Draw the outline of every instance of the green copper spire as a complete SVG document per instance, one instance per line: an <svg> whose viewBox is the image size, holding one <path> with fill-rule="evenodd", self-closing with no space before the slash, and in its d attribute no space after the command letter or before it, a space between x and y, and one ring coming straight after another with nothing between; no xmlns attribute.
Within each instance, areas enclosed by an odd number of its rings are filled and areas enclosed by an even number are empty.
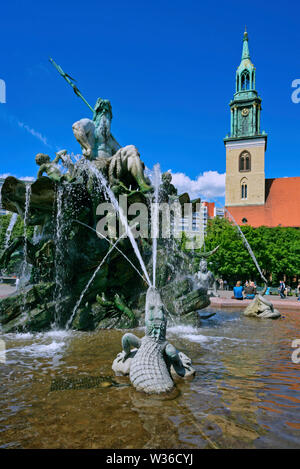
<svg viewBox="0 0 300 469"><path fill-rule="evenodd" d="M249 46L248 41L248 34L246 30L245 30L243 38L243 42L242 59L237 71L236 91L238 92L248 90L255 90L255 68L250 58Z"/></svg>
<svg viewBox="0 0 300 469"><path fill-rule="evenodd" d="M261 109L261 99L256 90L256 70L250 58L250 55L248 41L248 33L245 27L245 31L243 37L243 44L241 64L237 67L235 85L236 91L233 99L230 103L231 113L231 128L230 135L226 138L231 139L254 138L262 135L260 127Z"/></svg>
<svg viewBox="0 0 300 469"><path fill-rule="evenodd" d="M248 42L248 35L247 31L244 32L243 45L242 60L246 59L250 59L249 47Z"/></svg>

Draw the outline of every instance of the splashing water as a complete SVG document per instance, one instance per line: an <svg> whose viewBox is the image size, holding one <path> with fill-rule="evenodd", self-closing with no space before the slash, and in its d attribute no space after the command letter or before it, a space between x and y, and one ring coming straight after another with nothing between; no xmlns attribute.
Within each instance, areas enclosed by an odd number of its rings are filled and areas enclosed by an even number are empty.
<svg viewBox="0 0 300 469"><path fill-rule="evenodd" d="M73 221L82 225L93 231L99 235L104 239L105 239L124 257L139 275L142 279L143 281L144 279L140 272L139 271L131 261L124 253L124 252L119 249L116 245L116 242L115 244L109 239L95 229L84 223L78 220L73 220ZM176 322L171 313L165 307L166 311L166 312L171 319L174 325Z"/></svg>
<svg viewBox="0 0 300 469"><path fill-rule="evenodd" d="M41 238L41 234L39 232L39 227L37 224L34 228L34 231L32 241L35 246L38 242L39 242Z"/></svg>
<svg viewBox="0 0 300 469"><path fill-rule="evenodd" d="M103 238L104 239L110 244L113 246L114 244L110 239L106 237L100 232L86 224L78 220L72 220L75 222L84 226L93 231ZM115 245L115 249L124 257L139 275L142 279L143 281L144 279L140 272L127 256L126 256L124 252L122 251Z"/></svg>
<svg viewBox="0 0 300 469"><path fill-rule="evenodd" d="M91 173L95 175L105 193L106 197L110 200L114 208L119 215L122 224L125 229L125 234L127 234L143 271L146 280L149 286L151 286L151 282L143 260L131 230L128 224L127 218L123 212L122 208L120 207L118 202L114 194L108 185L106 178L104 176L90 161L86 160L85 163Z"/></svg>
<svg viewBox="0 0 300 469"><path fill-rule="evenodd" d="M79 299L76 304L74 308L71 316L66 325L66 329L69 329L70 326L81 303L82 300L96 276L102 266L109 255L113 250L121 239L127 234L125 232L112 246L106 254L96 269L85 287L82 292Z"/></svg>
<svg viewBox="0 0 300 469"><path fill-rule="evenodd" d="M28 219L30 202L31 192L31 185L26 183L25 201L24 224L24 237L23 256L24 256L21 275L20 282L24 284L26 283L29 267L27 260L28 242L27 233ZM26 309L26 303L27 293L24 289L22 310L23 314L23 321L25 321Z"/></svg>
<svg viewBox="0 0 300 469"><path fill-rule="evenodd" d="M8 249L7 248L9 244L12 232L18 217L18 214L16 213L12 213L8 227L6 233L5 240L5 244L4 249Z"/></svg>
<svg viewBox="0 0 300 469"><path fill-rule="evenodd" d="M56 225L56 229L55 238L56 242L55 257L55 289L54 293L55 303L55 324L57 324L59 319L60 311L60 301L62 296L63 286L62 274L63 264L63 186L57 186L57 196Z"/></svg>
<svg viewBox="0 0 300 469"><path fill-rule="evenodd" d="M31 186L30 184L26 184L25 188L26 188L25 198L25 202L24 223L24 246L23 251L24 257L22 269L21 277L24 281L28 268L27 256L28 246L27 229L28 221L29 209L31 193Z"/></svg>
<svg viewBox="0 0 300 469"><path fill-rule="evenodd" d="M152 284L155 289L156 283L156 274L157 252L157 241L159 233L159 209L158 202L159 188L161 181L161 176L160 165L157 163L154 167L153 173L154 197L154 203L152 206L153 208L151 212L152 236L152 243L153 249L152 253L153 263L153 279Z"/></svg>

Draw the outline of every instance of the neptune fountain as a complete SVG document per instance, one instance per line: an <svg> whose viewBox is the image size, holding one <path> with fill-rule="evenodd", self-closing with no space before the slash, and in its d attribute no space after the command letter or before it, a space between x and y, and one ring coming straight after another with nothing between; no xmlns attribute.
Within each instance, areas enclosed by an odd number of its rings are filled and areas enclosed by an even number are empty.
<svg viewBox="0 0 300 469"><path fill-rule="evenodd" d="M190 254L181 250L177 239L145 238L141 235L133 236L136 224L134 215L125 215L118 201L121 196L125 199L129 214L133 204L142 205L150 212L152 203L161 201L168 205L175 201L180 206L190 201L187 194L179 195L171 182L171 173L165 173L161 179L159 171L152 181L145 174L145 166L135 145L121 146L111 133L112 110L110 100L98 98L94 107L92 119L85 118L73 123L73 132L82 149L82 155L76 157L68 154L67 150L60 150L52 161L49 155L41 153L35 156L38 167L37 179L30 185L11 176L7 177L1 191L3 208L21 217L24 221L24 235L11 240L0 258L0 267L5 269L11 258L19 258L22 262L20 269L22 287L16 293L0 301L0 321L3 332L40 331L52 328L70 328L80 330L92 330L104 328L133 328L144 321L147 288L159 289L165 312L173 318L191 315L198 317L196 311L209 305L207 288L200 285L195 286L193 260ZM106 215L98 209L108 203L112 205L119 222L119 230L102 232L98 230L100 215ZM56 68L72 86L76 94L88 104L70 78L55 64ZM34 241L28 237L28 227L34 227L38 235ZM154 221L150 221L150 228L155 231ZM152 271L152 282L148 275Z"/></svg>
<svg viewBox="0 0 300 469"><path fill-rule="evenodd" d="M122 339L122 350L113 362L112 368L117 375L128 375L133 386L139 391L158 394L170 391L174 388L174 376L186 378L195 374L190 358L166 340L167 318L175 324L184 321L198 325L201 315L198 311L210 305L209 295L216 294L213 274L207 269L207 260L219 247L210 252L191 252L180 247L180 240L173 231L169 237L160 236L159 203L171 213L174 206L182 213L182 207L188 204L193 211L200 200L191 201L187 193L178 195L170 173L160 174L159 164L155 166L151 179L147 176L138 149L133 145L121 146L111 132L112 108L109 100L98 98L93 108L88 104L70 78L55 64L59 72L72 86L76 94L84 100L93 113L92 119L83 118L72 125L74 135L81 147L82 154L76 157L65 150L58 151L54 159L43 153L37 154L35 160L39 167L36 180L30 185L11 176L7 177L2 187L1 198L3 208L22 218L24 222L24 233L10 241L11 224L4 250L0 257L0 267L5 268L13 257L20 260L21 288L0 302L0 322L2 332L46 331L52 329L96 330L110 328L130 329L145 324L145 335L142 339L127 331ZM277 318L279 313L261 295L245 313L250 316ZM145 236L141 228L141 219L135 216L145 208L151 215L149 226L152 237ZM28 227L34 227L35 239L28 237ZM175 227L174 213L169 218ZM198 271L194 261L199 261ZM215 313L207 312L205 318Z"/></svg>

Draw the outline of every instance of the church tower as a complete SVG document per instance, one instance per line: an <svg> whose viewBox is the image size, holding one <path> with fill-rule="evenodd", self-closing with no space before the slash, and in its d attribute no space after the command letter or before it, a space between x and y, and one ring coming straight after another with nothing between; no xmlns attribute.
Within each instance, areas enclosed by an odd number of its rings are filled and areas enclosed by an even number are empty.
<svg viewBox="0 0 300 469"><path fill-rule="evenodd" d="M261 114L261 99L256 90L256 70L250 58L247 32L245 30L243 41L242 60L236 72L235 86L236 90L233 99L230 103L231 117L231 128L230 133L224 140L226 151L226 185L225 206L237 206L262 205L265 203L265 154L267 143L267 136L265 132L261 132L260 124Z"/></svg>

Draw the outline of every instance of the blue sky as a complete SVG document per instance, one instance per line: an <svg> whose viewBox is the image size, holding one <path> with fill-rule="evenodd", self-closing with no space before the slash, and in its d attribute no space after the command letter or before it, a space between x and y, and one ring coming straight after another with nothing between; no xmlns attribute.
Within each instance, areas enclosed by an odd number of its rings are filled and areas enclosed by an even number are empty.
<svg viewBox="0 0 300 469"><path fill-rule="evenodd" d="M300 77L299 17L300 13L299 2L287 0L280 5L270 1L217 1L211 2L189 1L84 1L12 1L2 3L0 22L0 76L7 84L7 104L0 104L0 173L11 173L18 176L35 176L38 171L33 158L37 152L44 152L54 156L57 149L65 148L76 154L81 150L72 133L72 123L83 117L91 117L90 111L48 62L49 55L68 73L77 79L78 88L93 106L98 96L111 100L113 111L112 133L122 145L135 144L139 149L143 160L149 168L159 161L162 169L185 174L187 183L200 177L199 190L221 182L219 175L225 173L225 152L223 140L230 127L229 103L234 93L235 71L240 62L244 27L247 23L251 58L257 70L257 88L263 100L262 127L269 135L266 163L266 177L300 176L300 104L291 103L292 81Z"/></svg>

